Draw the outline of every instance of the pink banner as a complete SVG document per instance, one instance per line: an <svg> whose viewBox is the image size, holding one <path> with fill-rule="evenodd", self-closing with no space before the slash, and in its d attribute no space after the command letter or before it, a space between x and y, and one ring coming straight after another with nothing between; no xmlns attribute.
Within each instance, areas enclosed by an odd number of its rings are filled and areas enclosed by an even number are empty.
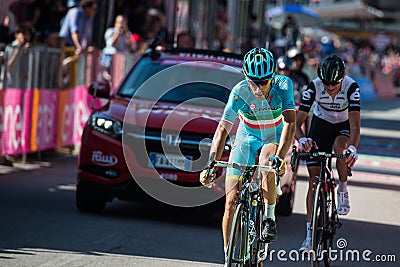
<svg viewBox="0 0 400 267"><path fill-rule="evenodd" d="M58 119L58 114L59 90L49 89L35 89L33 92L33 101L31 119L32 117L31 144L31 151L44 150L49 149L56 148Z"/></svg>
<svg viewBox="0 0 400 267"><path fill-rule="evenodd" d="M85 86L80 86L70 89L61 91L60 94L59 106L58 115L59 113L58 135L57 146L60 147L76 144L80 143L82 134L83 128L89 116L90 112L90 102L91 96L89 95Z"/></svg>
<svg viewBox="0 0 400 267"><path fill-rule="evenodd" d="M6 90L0 90L0 143L2 144L3 136L2 138L4 126L4 104L3 99L4 99L3 95L5 91ZM2 146L1 144L0 146L0 155L3 155L2 150Z"/></svg>
<svg viewBox="0 0 400 267"><path fill-rule="evenodd" d="M30 114L32 103L32 90L24 89L6 89L4 92L4 107L3 114L2 154L7 155L27 153L30 151L30 137L31 121Z"/></svg>

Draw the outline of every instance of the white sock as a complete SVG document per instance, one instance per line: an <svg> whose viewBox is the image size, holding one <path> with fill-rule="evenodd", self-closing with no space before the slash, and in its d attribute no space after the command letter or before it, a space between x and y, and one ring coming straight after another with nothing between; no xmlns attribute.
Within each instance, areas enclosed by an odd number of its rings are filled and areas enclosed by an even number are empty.
<svg viewBox="0 0 400 267"><path fill-rule="evenodd" d="M267 204L266 206L265 204L264 211L264 219L269 218L273 220L274 222L275 220L275 208L276 204L270 204L272 205Z"/></svg>
<svg viewBox="0 0 400 267"><path fill-rule="evenodd" d="M227 246L225 247L224 245L224 253L226 257L228 248Z"/></svg>
<svg viewBox="0 0 400 267"><path fill-rule="evenodd" d="M306 234L307 232L306 237L307 239L311 239L312 237L312 232L310 226L311 226L311 222L306 222Z"/></svg>
<svg viewBox="0 0 400 267"><path fill-rule="evenodd" d="M339 180L339 184L338 189L339 192L345 192L349 191L347 189L347 181L345 182L343 182Z"/></svg>

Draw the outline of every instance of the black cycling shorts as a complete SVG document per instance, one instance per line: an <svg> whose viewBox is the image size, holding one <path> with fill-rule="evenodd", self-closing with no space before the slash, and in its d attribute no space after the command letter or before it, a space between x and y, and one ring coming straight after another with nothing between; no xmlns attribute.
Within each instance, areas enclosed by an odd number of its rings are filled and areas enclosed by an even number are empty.
<svg viewBox="0 0 400 267"><path fill-rule="evenodd" d="M320 151L328 153L332 153L334 141L338 136L342 135L350 137L350 125L348 120L340 123L334 124L319 118L315 114L312 118L312 120L309 133L308 132L308 137L312 138L316 143ZM318 166L318 162L311 160L306 161L307 166Z"/></svg>

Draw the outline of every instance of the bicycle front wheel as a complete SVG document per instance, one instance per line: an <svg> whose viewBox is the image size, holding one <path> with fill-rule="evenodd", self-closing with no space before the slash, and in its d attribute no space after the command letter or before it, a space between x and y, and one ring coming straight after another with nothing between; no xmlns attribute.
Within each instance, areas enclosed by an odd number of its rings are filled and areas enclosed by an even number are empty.
<svg viewBox="0 0 400 267"><path fill-rule="evenodd" d="M248 252L248 234L247 215L245 211L245 207L243 203L239 203L236 209L232 223L231 228L229 242L228 246L227 263L227 267L241 267L248 266L249 261L247 256Z"/></svg>
<svg viewBox="0 0 400 267"><path fill-rule="evenodd" d="M251 267L261 267L263 266L263 262L268 256L268 244L264 242L261 241L261 237L263 228L262 221L263 221L264 209L264 203L262 199L262 197L258 204L257 208L255 226L256 234L254 242L252 243L251 250L252 259L251 260Z"/></svg>
<svg viewBox="0 0 400 267"><path fill-rule="evenodd" d="M314 196L313 209L311 226L312 232L312 251L311 253L312 267L320 266L319 265L322 260L326 265L329 261L328 260L327 242L325 234L327 218L327 209L326 202L325 193L322 187L322 183L318 183Z"/></svg>

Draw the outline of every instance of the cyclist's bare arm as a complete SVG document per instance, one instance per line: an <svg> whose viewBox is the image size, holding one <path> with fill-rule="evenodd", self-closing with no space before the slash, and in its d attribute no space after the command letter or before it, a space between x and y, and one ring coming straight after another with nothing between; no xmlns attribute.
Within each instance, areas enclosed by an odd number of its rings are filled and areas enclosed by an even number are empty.
<svg viewBox="0 0 400 267"><path fill-rule="evenodd" d="M307 119L308 117L308 112L302 111L303 110L298 110L296 116L296 130L295 137L298 141L299 140L301 148L305 151L307 152L311 150L314 144L312 140L311 139L308 141L304 142L300 142L301 140L299 139L303 138L303 140L306 136L306 134L304 131L302 126Z"/></svg>
<svg viewBox="0 0 400 267"><path fill-rule="evenodd" d="M360 139L360 112L358 111L350 111L348 115L349 116L350 130L350 136L349 145L352 145L356 147L357 149Z"/></svg>
<svg viewBox="0 0 400 267"><path fill-rule="evenodd" d="M353 146L354 146L357 150L360 139L360 112L358 111L350 111L348 116L349 116L350 131L350 135L348 147ZM357 156L349 156L351 157L347 157L346 161L347 165L351 168L353 167L357 159Z"/></svg>
<svg viewBox="0 0 400 267"><path fill-rule="evenodd" d="M214 154L215 155L214 160L218 160L221 158L226 141L227 138L233 126L231 123L223 120L221 120L218 125L214 135L210 151L210 156Z"/></svg>
<svg viewBox="0 0 400 267"><path fill-rule="evenodd" d="M296 126L296 112L291 110L287 110L289 111L285 111L282 113L283 119L283 128L280 141L279 144L276 155L280 157L282 159L284 159L286 155L290 148L291 148L293 139L295 134Z"/></svg>
<svg viewBox="0 0 400 267"><path fill-rule="evenodd" d="M302 128L302 126L306 120L308 116L308 113L304 111L300 110L297 110L296 119L296 130L295 137L298 141L301 138L306 136Z"/></svg>
<svg viewBox="0 0 400 267"><path fill-rule="evenodd" d="M210 151L210 154L208 164L209 164L214 161L220 160L226 142L226 138L227 138L233 126L231 123L223 120L221 120L218 125L214 135ZM215 179L215 171L214 173L210 170L207 168L200 173L200 182L204 185L209 184L210 180Z"/></svg>

